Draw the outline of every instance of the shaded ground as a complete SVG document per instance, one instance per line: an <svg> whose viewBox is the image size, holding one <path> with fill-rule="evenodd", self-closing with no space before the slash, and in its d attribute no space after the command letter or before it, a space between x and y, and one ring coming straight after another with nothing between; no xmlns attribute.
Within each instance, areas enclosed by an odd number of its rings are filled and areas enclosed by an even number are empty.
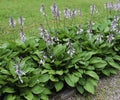
<svg viewBox="0 0 120 100"><path fill-rule="evenodd" d="M96 94L94 95L90 95L86 97L84 97L78 94L76 94L75 90L71 90L65 91L61 93L54 97L55 98L51 100L120 100L120 71L118 74L110 76L111 77L105 77L101 79L100 80L97 88L96 89Z"/></svg>

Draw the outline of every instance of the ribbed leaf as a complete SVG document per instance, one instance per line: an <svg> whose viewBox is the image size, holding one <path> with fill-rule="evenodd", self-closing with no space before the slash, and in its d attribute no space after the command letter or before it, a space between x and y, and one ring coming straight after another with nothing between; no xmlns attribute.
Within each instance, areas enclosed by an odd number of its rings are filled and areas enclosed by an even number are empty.
<svg viewBox="0 0 120 100"><path fill-rule="evenodd" d="M84 73L92 77L97 80L99 80L99 76L97 75L98 74L93 71L87 71Z"/></svg>
<svg viewBox="0 0 120 100"><path fill-rule="evenodd" d="M31 91L35 94L39 94L43 92L45 88L43 86L37 85L33 87Z"/></svg>
<svg viewBox="0 0 120 100"><path fill-rule="evenodd" d="M89 92L89 93L94 94L95 90L95 88L93 84L87 82L84 86L84 89Z"/></svg>
<svg viewBox="0 0 120 100"><path fill-rule="evenodd" d="M55 82L55 87L56 91L60 91L63 87L64 86L63 82L57 82L56 84Z"/></svg>
<svg viewBox="0 0 120 100"><path fill-rule="evenodd" d="M114 61L111 57L107 57L106 59L109 64L110 66L111 64L111 67L115 68L119 70L120 70L120 65Z"/></svg>

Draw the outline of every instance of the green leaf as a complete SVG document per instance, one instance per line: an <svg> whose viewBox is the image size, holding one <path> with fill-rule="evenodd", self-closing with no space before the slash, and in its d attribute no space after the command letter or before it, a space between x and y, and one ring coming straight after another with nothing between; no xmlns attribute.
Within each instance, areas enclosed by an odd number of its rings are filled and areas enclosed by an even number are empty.
<svg viewBox="0 0 120 100"><path fill-rule="evenodd" d="M74 75L81 78L82 76L83 75L79 72L77 71L73 73Z"/></svg>
<svg viewBox="0 0 120 100"><path fill-rule="evenodd" d="M107 76L110 76L110 71L108 69L104 69L103 71L102 69L102 73Z"/></svg>
<svg viewBox="0 0 120 100"><path fill-rule="evenodd" d="M15 92L14 88L8 87L7 86L2 89L3 93L14 93Z"/></svg>
<svg viewBox="0 0 120 100"><path fill-rule="evenodd" d="M48 96L44 94L41 94L40 97L41 99L39 100L49 100Z"/></svg>
<svg viewBox="0 0 120 100"><path fill-rule="evenodd" d="M91 78L87 78L87 81L85 82L93 84L93 86L97 86L98 84L98 80Z"/></svg>
<svg viewBox="0 0 120 100"><path fill-rule="evenodd" d="M45 65L44 63L44 68L47 69L51 69L51 65L47 63Z"/></svg>
<svg viewBox="0 0 120 100"><path fill-rule="evenodd" d="M55 88L57 92L61 90L62 89L64 85L63 82L60 81L60 82L55 83Z"/></svg>
<svg viewBox="0 0 120 100"><path fill-rule="evenodd" d="M16 77L17 75L14 67L14 63L11 61L9 61L8 66L9 70L13 77Z"/></svg>
<svg viewBox="0 0 120 100"><path fill-rule="evenodd" d="M28 87L32 87L39 83L39 75L36 75L31 77L28 85L30 86Z"/></svg>
<svg viewBox="0 0 120 100"><path fill-rule="evenodd" d="M43 92L43 94L47 94L45 95L51 94L51 91L47 88L45 88Z"/></svg>
<svg viewBox="0 0 120 100"><path fill-rule="evenodd" d="M120 56L118 55L116 55L112 58L115 60L116 60L120 61Z"/></svg>
<svg viewBox="0 0 120 100"><path fill-rule="evenodd" d="M101 59L103 58L98 57L94 57L90 60L90 64L94 64L92 65L96 67L94 68L98 68L101 69L105 68L105 67L107 64L107 62L103 60Z"/></svg>
<svg viewBox="0 0 120 100"><path fill-rule="evenodd" d="M72 74L68 74L65 76L65 80L68 85L72 87L74 87L77 82L79 81L79 77L78 77L73 74L71 75Z"/></svg>
<svg viewBox="0 0 120 100"><path fill-rule="evenodd" d="M95 89L94 85L88 82L86 82L85 86L84 84L84 89L89 92L89 93L94 94L95 90Z"/></svg>
<svg viewBox="0 0 120 100"><path fill-rule="evenodd" d="M72 87L76 86L75 85L75 84L72 80L70 74L69 74L65 76L65 80L68 85Z"/></svg>
<svg viewBox="0 0 120 100"><path fill-rule="evenodd" d="M93 71L86 71L85 74L90 76L94 78L95 79L99 80L99 76L97 75L98 74Z"/></svg>
<svg viewBox="0 0 120 100"><path fill-rule="evenodd" d="M120 70L120 65L114 61L111 57L107 57L106 59L109 64L110 66L111 64L111 67L115 68L119 70Z"/></svg>
<svg viewBox="0 0 120 100"><path fill-rule="evenodd" d="M83 86L77 85L77 87L76 87L79 93L83 94L84 93L84 89Z"/></svg>
<svg viewBox="0 0 120 100"><path fill-rule="evenodd" d="M110 28L108 26L107 27L106 26L104 30L105 34L107 32L109 32Z"/></svg>
<svg viewBox="0 0 120 100"><path fill-rule="evenodd" d="M80 78L78 82L80 85L84 85L86 83L86 79L84 78Z"/></svg>
<svg viewBox="0 0 120 100"><path fill-rule="evenodd" d="M35 94L39 94L43 92L45 88L43 86L37 85L33 87L31 91Z"/></svg>
<svg viewBox="0 0 120 100"><path fill-rule="evenodd" d="M60 44L56 46L53 51L54 56L58 56L64 53L62 52L65 52L66 46L64 45Z"/></svg>
<svg viewBox="0 0 120 100"><path fill-rule="evenodd" d="M61 61L56 61L53 63L57 66L61 64L63 62Z"/></svg>
<svg viewBox="0 0 120 100"><path fill-rule="evenodd" d="M55 75L56 73L56 71L54 70L50 70L47 72L51 75Z"/></svg>
<svg viewBox="0 0 120 100"><path fill-rule="evenodd" d="M85 55L83 57L84 60L88 60L95 54L97 53L95 52L91 52L93 51L89 52L85 52Z"/></svg>
<svg viewBox="0 0 120 100"><path fill-rule="evenodd" d="M25 99L29 100L33 100L33 96L32 92L28 91L27 91L24 96L25 98Z"/></svg>
<svg viewBox="0 0 120 100"><path fill-rule="evenodd" d="M8 94L5 98L4 100L16 100L16 96L12 94Z"/></svg>
<svg viewBox="0 0 120 100"><path fill-rule="evenodd" d="M58 70L60 71L56 71L56 74L59 75L63 75L63 70Z"/></svg>
<svg viewBox="0 0 120 100"><path fill-rule="evenodd" d="M0 73L8 75L10 75L9 71L4 69L5 68L0 68Z"/></svg>
<svg viewBox="0 0 120 100"><path fill-rule="evenodd" d="M58 82L60 80L58 78L52 75L50 75L50 80L54 82Z"/></svg>
<svg viewBox="0 0 120 100"><path fill-rule="evenodd" d="M50 78L49 74L42 74L39 79L40 82L47 82Z"/></svg>

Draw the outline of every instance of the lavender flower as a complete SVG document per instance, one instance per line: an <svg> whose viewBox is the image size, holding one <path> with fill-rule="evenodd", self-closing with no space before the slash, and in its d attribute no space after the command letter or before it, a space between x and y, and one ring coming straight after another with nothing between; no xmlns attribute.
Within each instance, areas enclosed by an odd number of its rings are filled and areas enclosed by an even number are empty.
<svg viewBox="0 0 120 100"><path fill-rule="evenodd" d="M97 10L95 5L91 5L90 7L90 11L91 15L95 15L93 14L98 12L98 10Z"/></svg>
<svg viewBox="0 0 120 100"><path fill-rule="evenodd" d="M40 7L40 11L44 17L45 16L46 16L44 4L43 6L43 3Z"/></svg>
<svg viewBox="0 0 120 100"><path fill-rule="evenodd" d="M73 9L73 11L71 11L71 17L76 17L77 13L76 9Z"/></svg>
<svg viewBox="0 0 120 100"><path fill-rule="evenodd" d="M24 24L25 17L24 19L21 15L18 20L19 23L22 27Z"/></svg>
<svg viewBox="0 0 120 100"><path fill-rule="evenodd" d="M110 43L115 39L113 34L109 34L108 36L107 34L107 42Z"/></svg>
<svg viewBox="0 0 120 100"><path fill-rule="evenodd" d="M24 73L20 68L20 64L16 63L14 67L16 71L16 73L21 83L23 83L23 81L21 77L23 75L25 75L25 71Z"/></svg>
<svg viewBox="0 0 120 100"><path fill-rule="evenodd" d="M82 34L83 30L81 27L81 25L79 25L78 29L77 34Z"/></svg>
<svg viewBox="0 0 120 100"><path fill-rule="evenodd" d="M66 52L71 56L69 57L73 57L74 52L75 54L75 49L73 45L70 41L69 39L66 44L68 46L69 50Z"/></svg>
<svg viewBox="0 0 120 100"><path fill-rule="evenodd" d="M58 8L55 2L51 7L51 10L53 14L54 16L56 12L57 12Z"/></svg>
<svg viewBox="0 0 120 100"><path fill-rule="evenodd" d="M82 16L82 12L80 8L78 11L77 11L79 16Z"/></svg>
<svg viewBox="0 0 120 100"><path fill-rule="evenodd" d="M106 3L105 6L105 8L110 10L114 9L114 7L113 2L109 2L111 3Z"/></svg>
<svg viewBox="0 0 120 100"><path fill-rule="evenodd" d="M21 28L20 31L20 37L22 42L25 42L26 38L23 31L23 28Z"/></svg>
<svg viewBox="0 0 120 100"><path fill-rule="evenodd" d="M115 11L119 11L120 9L120 3L116 3L118 4L114 4L114 9Z"/></svg>
<svg viewBox="0 0 120 100"><path fill-rule="evenodd" d="M12 18L14 17L10 16L9 21L10 28L11 26L12 28L16 26L16 21Z"/></svg>
<svg viewBox="0 0 120 100"><path fill-rule="evenodd" d="M46 43L48 45L52 45L53 43L52 37L51 37L49 32L46 30L45 31L41 25L39 28L40 32L41 30L40 36Z"/></svg>
<svg viewBox="0 0 120 100"><path fill-rule="evenodd" d="M70 18L71 14L71 12L69 8L66 8L64 11L64 15L66 19Z"/></svg>
<svg viewBox="0 0 120 100"><path fill-rule="evenodd" d="M67 52L70 56L71 58L75 52L75 48L73 47L71 47Z"/></svg>
<svg viewBox="0 0 120 100"><path fill-rule="evenodd" d="M54 17L58 20L60 20L60 13L61 13L57 5L56 4L55 2L52 7L51 5L51 10Z"/></svg>
<svg viewBox="0 0 120 100"><path fill-rule="evenodd" d="M48 57L46 56L44 51L39 52L42 54L42 57L40 61L40 64L44 65L45 63L45 59Z"/></svg>
<svg viewBox="0 0 120 100"><path fill-rule="evenodd" d="M101 43L103 40L103 35L101 34L100 33L96 40L96 43Z"/></svg>

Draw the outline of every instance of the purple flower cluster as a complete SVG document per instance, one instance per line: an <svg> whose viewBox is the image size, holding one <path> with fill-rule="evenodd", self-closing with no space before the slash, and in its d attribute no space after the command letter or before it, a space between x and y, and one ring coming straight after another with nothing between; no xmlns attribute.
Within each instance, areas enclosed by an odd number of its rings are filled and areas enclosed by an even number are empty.
<svg viewBox="0 0 120 100"><path fill-rule="evenodd" d="M72 41L68 40L66 44L68 46L69 50L66 52L71 56L69 57L73 57L74 52L75 54L75 49L73 45L74 44L70 42Z"/></svg>
<svg viewBox="0 0 120 100"><path fill-rule="evenodd" d="M12 16L10 16L9 21L9 26L12 28L16 26L16 20L14 20Z"/></svg>
<svg viewBox="0 0 120 100"><path fill-rule="evenodd" d="M23 83L23 81L21 77L23 75L25 75L25 72L22 71L20 67L21 67L21 64L17 63L16 63L14 67L17 75L21 83Z"/></svg>
<svg viewBox="0 0 120 100"><path fill-rule="evenodd" d="M105 9L113 10L118 11L120 10L120 1L116 2L118 3L108 2L110 3L105 3Z"/></svg>
<svg viewBox="0 0 120 100"><path fill-rule="evenodd" d="M50 33L41 26L40 25L39 29L41 32L40 33L40 37L45 41L47 45L52 45L53 43L53 39L50 35Z"/></svg>

